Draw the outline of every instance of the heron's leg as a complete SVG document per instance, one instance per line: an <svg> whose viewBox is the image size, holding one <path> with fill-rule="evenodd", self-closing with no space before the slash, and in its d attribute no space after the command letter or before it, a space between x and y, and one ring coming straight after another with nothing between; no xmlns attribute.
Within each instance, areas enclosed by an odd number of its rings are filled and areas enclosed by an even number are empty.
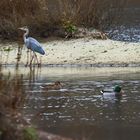
<svg viewBox="0 0 140 140"><path fill-rule="evenodd" d="M28 48L27 53L27 61L25 66L28 66L29 60L29 54L30 50Z"/></svg>
<svg viewBox="0 0 140 140"><path fill-rule="evenodd" d="M36 53L34 51L34 55L37 61L38 66L40 66L40 64L37 57Z"/></svg>
<svg viewBox="0 0 140 140"><path fill-rule="evenodd" d="M34 58L34 52L33 54L30 61L30 65L32 65L32 62Z"/></svg>
<svg viewBox="0 0 140 140"><path fill-rule="evenodd" d="M30 52L30 56L29 54L30 60L29 58L30 62L30 66L31 65L33 58L33 54L31 49Z"/></svg>
<svg viewBox="0 0 140 140"><path fill-rule="evenodd" d="M40 67L42 63L42 58L41 60L42 56L40 56Z"/></svg>
<svg viewBox="0 0 140 140"><path fill-rule="evenodd" d="M32 57L32 51L30 49L30 61Z"/></svg>

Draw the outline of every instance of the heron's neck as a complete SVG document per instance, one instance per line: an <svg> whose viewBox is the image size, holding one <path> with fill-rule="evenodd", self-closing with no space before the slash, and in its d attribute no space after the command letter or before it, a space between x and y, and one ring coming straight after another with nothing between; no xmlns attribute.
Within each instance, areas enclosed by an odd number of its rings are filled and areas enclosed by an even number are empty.
<svg viewBox="0 0 140 140"><path fill-rule="evenodd" d="M27 28L26 31L23 36L24 42L26 42L27 36L28 38L29 30Z"/></svg>

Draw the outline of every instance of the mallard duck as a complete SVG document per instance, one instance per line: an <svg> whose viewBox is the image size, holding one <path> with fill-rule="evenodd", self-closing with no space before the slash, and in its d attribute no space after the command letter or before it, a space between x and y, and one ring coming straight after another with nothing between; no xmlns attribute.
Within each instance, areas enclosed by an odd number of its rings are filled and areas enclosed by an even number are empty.
<svg viewBox="0 0 140 140"><path fill-rule="evenodd" d="M101 91L102 95L105 96L121 96L122 95L121 88L120 86L116 85L114 88L110 89L106 89Z"/></svg>
<svg viewBox="0 0 140 140"><path fill-rule="evenodd" d="M46 85L42 87L46 90L58 90L62 88L62 85L60 81L56 81L55 83Z"/></svg>

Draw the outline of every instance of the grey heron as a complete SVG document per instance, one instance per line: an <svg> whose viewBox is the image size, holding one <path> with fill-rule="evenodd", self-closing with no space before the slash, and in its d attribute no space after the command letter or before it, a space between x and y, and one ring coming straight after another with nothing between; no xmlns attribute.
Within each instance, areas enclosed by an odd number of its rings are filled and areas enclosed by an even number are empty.
<svg viewBox="0 0 140 140"><path fill-rule="evenodd" d="M38 67L40 64L37 57L36 52L42 55L46 54L45 53L45 52L42 47L40 43L35 39L31 37L28 37L29 33L29 29L26 27L20 27L22 28L17 28L23 31L25 31L25 33L23 35L23 39L26 47L33 52L33 53L32 57L30 61L30 65L32 65L32 62L34 58L35 57L37 61ZM27 64L28 66L28 61Z"/></svg>

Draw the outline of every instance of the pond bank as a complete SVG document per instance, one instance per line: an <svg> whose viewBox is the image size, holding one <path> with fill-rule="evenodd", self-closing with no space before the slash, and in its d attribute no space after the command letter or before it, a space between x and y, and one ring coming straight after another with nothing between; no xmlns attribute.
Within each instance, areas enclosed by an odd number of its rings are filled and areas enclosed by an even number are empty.
<svg viewBox="0 0 140 140"><path fill-rule="evenodd" d="M92 38L83 38L79 39L64 40L56 39L58 40L50 39L43 40L43 43L41 43L46 53L43 57L42 55L41 61L42 65L46 66L50 66L54 65L59 66L68 66L66 65L80 66L84 65L91 66L125 66L123 67L130 66L139 66L140 58L140 43L125 42L110 40L111 39L103 40L96 40ZM1 63L4 64L17 64L22 65L26 64L27 58L27 49L25 46L21 45L20 46L16 43L3 43L5 44L0 44L1 48ZM36 55L40 56L39 54Z"/></svg>

